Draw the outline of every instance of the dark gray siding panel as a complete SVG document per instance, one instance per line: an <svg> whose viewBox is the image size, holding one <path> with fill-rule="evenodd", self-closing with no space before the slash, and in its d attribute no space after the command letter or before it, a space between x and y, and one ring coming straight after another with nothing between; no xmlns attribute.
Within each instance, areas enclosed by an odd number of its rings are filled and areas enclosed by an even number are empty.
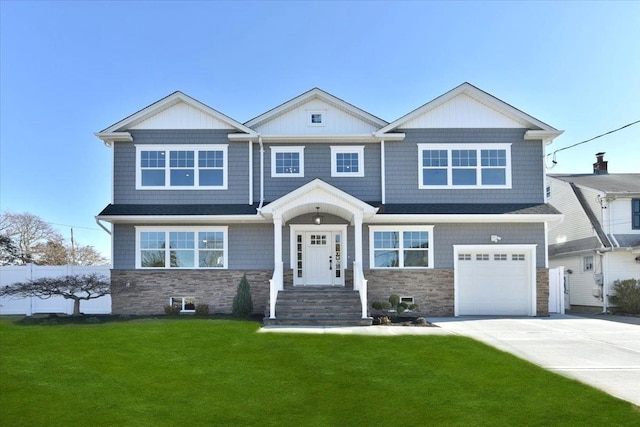
<svg viewBox="0 0 640 427"><path fill-rule="evenodd" d="M339 144L302 143L289 145L296 146L305 146L304 153L304 177L296 178L271 178L271 153L270 146L283 146L287 144L277 144L264 145L265 201L272 201L305 184L313 179L318 178L362 200L372 201L381 200L380 155L380 144L348 144L352 145L364 145L364 177L331 177L331 153L330 146ZM254 143L254 201L258 202L260 197L259 189L260 163L259 145Z"/></svg>
<svg viewBox="0 0 640 427"><path fill-rule="evenodd" d="M433 232L434 268L439 269L450 269L454 268L453 245L484 245L491 244L490 236L495 234L503 239L494 246L505 245L532 244L536 245L537 268L545 268L545 239L544 224L530 224L435 224ZM369 268L369 256L370 252L369 243L369 229L366 225L363 234L363 253L365 269Z"/></svg>
<svg viewBox="0 0 640 427"><path fill-rule="evenodd" d="M543 178L544 174L543 151L542 143L538 141L523 141L525 129L409 129L403 131L406 135L404 142L392 142L385 144L386 170L386 203L472 203L476 202L517 203L544 203L544 187ZM449 188L440 190L426 189L419 189L419 164L417 143L446 143L450 144L465 143L511 143L512 181L512 189L468 190L458 190Z"/></svg>
<svg viewBox="0 0 640 427"><path fill-rule="evenodd" d="M434 226L434 260L435 268L453 268L453 245L491 245L490 236L495 234L502 238L499 244L495 244L496 248L502 245L532 244L537 245L536 250L537 268L545 268L545 237L544 224L444 224Z"/></svg>
<svg viewBox="0 0 640 427"><path fill-rule="evenodd" d="M242 225L233 225L229 226L228 236L229 256L229 268L235 270L254 270L273 269L274 260L273 251L273 225L252 225L244 224Z"/></svg>
<svg viewBox="0 0 640 427"><path fill-rule="evenodd" d="M135 269L135 227L132 225L125 225L115 224L113 227L113 269L117 270L130 269Z"/></svg>
<svg viewBox="0 0 640 427"><path fill-rule="evenodd" d="M229 268L237 270L256 270L273 268L273 225L230 225L228 231ZM113 232L114 256L114 269L135 269L135 242L136 234L134 225L116 225Z"/></svg>
<svg viewBox="0 0 640 427"><path fill-rule="evenodd" d="M247 143L235 142L231 143L228 138L229 131L225 130L140 130L131 132L135 143L114 143L114 203L142 203L167 204L214 203L229 204L248 203L249 194L248 187L248 174L249 156ZM136 166L136 155L135 146L144 144L228 144L228 190L135 190Z"/></svg>

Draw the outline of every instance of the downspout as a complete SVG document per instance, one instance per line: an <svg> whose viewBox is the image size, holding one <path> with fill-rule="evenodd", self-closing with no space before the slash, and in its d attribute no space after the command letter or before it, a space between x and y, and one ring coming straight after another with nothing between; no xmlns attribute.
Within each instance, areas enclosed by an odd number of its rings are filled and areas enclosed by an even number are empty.
<svg viewBox="0 0 640 427"><path fill-rule="evenodd" d="M258 211L261 209L264 203L264 149L263 145L262 136L258 133L258 141L260 148L260 202L258 207Z"/></svg>
<svg viewBox="0 0 640 427"><path fill-rule="evenodd" d="M383 206L386 202L386 186L385 163L385 141L381 140L380 146L381 154L381 202Z"/></svg>
<svg viewBox="0 0 640 427"><path fill-rule="evenodd" d="M250 138L248 142L249 152L249 203L247 204L252 205L253 203L253 155L252 142Z"/></svg>
<svg viewBox="0 0 640 427"><path fill-rule="evenodd" d="M95 218L94 216L97 225L101 227L107 234L112 235L111 231L104 226L103 225L100 221L97 216Z"/></svg>

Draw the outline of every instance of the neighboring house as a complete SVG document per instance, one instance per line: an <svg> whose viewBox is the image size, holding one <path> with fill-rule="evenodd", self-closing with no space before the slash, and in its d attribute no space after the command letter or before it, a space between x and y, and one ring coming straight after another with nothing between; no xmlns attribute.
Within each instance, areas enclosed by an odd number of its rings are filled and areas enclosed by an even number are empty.
<svg viewBox="0 0 640 427"><path fill-rule="evenodd" d="M564 222L549 229L549 262L552 267L565 266L565 303L574 309L607 311L613 283L617 280L640 279L640 174L608 174L608 167L603 154L598 152L593 174L553 175L548 176L549 203L564 214Z"/></svg>
<svg viewBox="0 0 640 427"><path fill-rule="evenodd" d="M544 146L563 133L471 85L466 82L395 121L389 123L315 87L243 124L178 91L96 134L113 152L113 200L96 218L112 224L112 308L114 313L160 314L167 303L178 304L185 313L204 302L215 312L230 313L238 283L245 272L250 282L256 311L265 314L274 322L302 323L314 317L322 323L321 305L346 306L343 319L368 319L373 301L387 300L391 293L419 305L418 313L431 316L490 315L548 315L547 224L562 216L545 202ZM344 303L335 292L352 296Z"/></svg>

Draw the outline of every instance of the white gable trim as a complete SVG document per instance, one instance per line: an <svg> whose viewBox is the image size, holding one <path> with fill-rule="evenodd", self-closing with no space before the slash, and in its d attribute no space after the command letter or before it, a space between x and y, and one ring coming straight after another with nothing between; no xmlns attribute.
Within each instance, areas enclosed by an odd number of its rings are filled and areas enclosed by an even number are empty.
<svg viewBox="0 0 640 427"><path fill-rule="evenodd" d="M329 214L345 218L352 224L357 213L366 219L373 217L378 209L319 179L314 180L270 203L259 210L260 214L267 218L281 218L283 223L302 214L315 213L318 206L321 214Z"/></svg>
<svg viewBox="0 0 640 427"><path fill-rule="evenodd" d="M252 135L256 134L253 130L210 107L179 91L176 91L168 96L146 107L96 134L100 139L100 135L126 131L134 128L146 120L165 111L179 103L183 103L216 121L225 125L227 129L234 129Z"/></svg>
<svg viewBox="0 0 640 427"><path fill-rule="evenodd" d="M540 121L493 96L483 91L468 83L464 83L459 86L427 103L393 122L376 132L376 136L382 137L396 129L401 128L410 122L418 118L431 112L442 105L451 101L458 96L462 94L466 95L473 99L502 114L513 121L522 124L522 127L534 130L539 130L561 132L545 123Z"/></svg>
<svg viewBox="0 0 640 427"><path fill-rule="evenodd" d="M263 114L252 119L244 124L251 128L258 127L269 121L273 120L281 115L298 107L314 99L319 99L328 104L344 111L372 125L379 129L387 125L387 122L340 99L318 88L314 88L270 110Z"/></svg>

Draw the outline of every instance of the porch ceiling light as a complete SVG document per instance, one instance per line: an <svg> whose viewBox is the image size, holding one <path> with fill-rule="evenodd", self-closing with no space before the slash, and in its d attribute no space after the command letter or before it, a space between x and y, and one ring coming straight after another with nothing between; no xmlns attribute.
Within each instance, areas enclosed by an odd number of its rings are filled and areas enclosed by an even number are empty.
<svg viewBox="0 0 640 427"><path fill-rule="evenodd" d="M316 207L316 213L313 217L313 223L317 225L320 225L322 222L322 218L323 218L319 213L319 207Z"/></svg>

